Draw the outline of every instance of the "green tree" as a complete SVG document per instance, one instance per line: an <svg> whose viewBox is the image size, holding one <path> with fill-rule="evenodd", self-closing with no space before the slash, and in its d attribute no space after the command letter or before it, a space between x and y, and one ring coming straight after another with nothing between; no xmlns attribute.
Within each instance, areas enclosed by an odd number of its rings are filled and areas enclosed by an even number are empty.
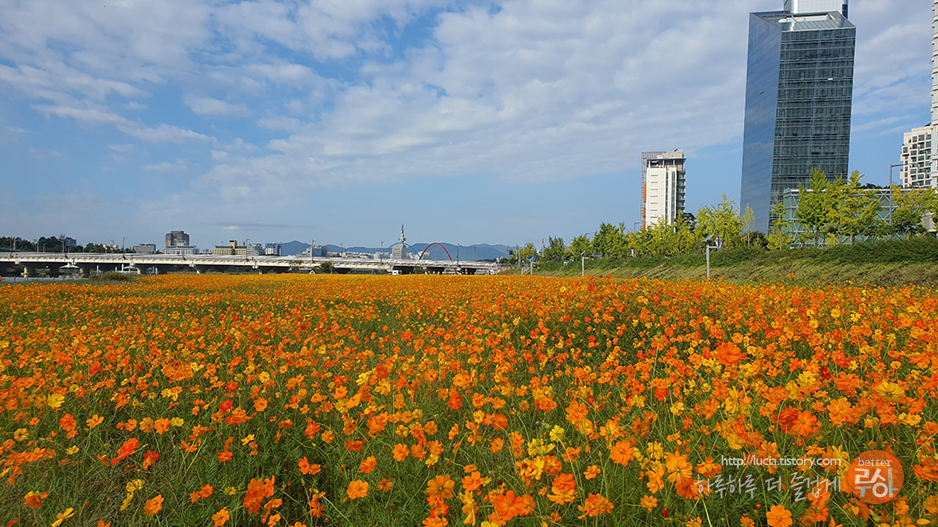
<svg viewBox="0 0 938 527"><path fill-rule="evenodd" d="M547 246L543 251L543 256L546 261L561 261L565 258L567 250L562 238L557 238L549 237Z"/></svg>
<svg viewBox="0 0 938 527"><path fill-rule="evenodd" d="M35 250L35 245L28 240L23 239L19 237L0 237L0 250L5 251L23 251L30 252Z"/></svg>
<svg viewBox="0 0 938 527"><path fill-rule="evenodd" d="M832 191L831 185L823 171L813 170L807 190L803 185L799 185L799 199L796 214L797 222L806 228L805 236L814 239L814 247L818 247L821 236L831 231L831 218L833 214L837 197L836 192Z"/></svg>
<svg viewBox="0 0 938 527"><path fill-rule="evenodd" d="M526 245L518 250L516 255L518 259L522 264L533 258L537 257L537 250L532 242L528 242Z"/></svg>
<svg viewBox="0 0 938 527"><path fill-rule="evenodd" d="M782 201L777 201L771 212L771 224L770 233L767 237L768 248L775 250L785 249L789 247L794 240L791 232L792 222L785 217L785 209Z"/></svg>
<svg viewBox="0 0 938 527"><path fill-rule="evenodd" d="M333 274L335 269L334 263L329 262L323 262L318 264L314 269L317 274Z"/></svg>
<svg viewBox="0 0 938 527"><path fill-rule="evenodd" d="M744 227L743 220L739 213L734 200L729 200L725 194L721 196L721 203L714 207L706 206L699 209L697 216L698 230L704 238L708 236L713 236L714 244L720 247L733 247L739 245L741 240L740 235Z"/></svg>
<svg viewBox="0 0 938 527"><path fill-rule="evenodd" d="M584 254L589 255L591 251L591 243L589 237L584 234L573 238L568 249L574 258L578 258Z"/></svg>
<svg viewBox="0 0 938 527"><path fill-rule="evenodd" d="M904 189L892 185L891 190L894 206L891 216L892 234L905 234L909 238L918 233L925 232L922 223L922 218L929 203L929 191L920 188Z"/></svg>
<svg viewBox="0 0 938 527"><path fill-rule="evenodd" d="M593 253L598 254L603 257L607 257L624 256L628 246L624 232L624 225L620 224L618 227L611 224L601 223L599 232L595 233L591 243L591 249Z"/></svg>
<svg viewBox="0 0 938 527"><path fill-rule="evenodd" d="M878 221L878 214L881 209L881 203L875 196L875 190L862 188L860 184L862 177L858 171L854 171L846 182L838 186L838 201L833 212L838 226L838 233L850 238L850 244L855 243L856 235L873 235Z"/></svg>

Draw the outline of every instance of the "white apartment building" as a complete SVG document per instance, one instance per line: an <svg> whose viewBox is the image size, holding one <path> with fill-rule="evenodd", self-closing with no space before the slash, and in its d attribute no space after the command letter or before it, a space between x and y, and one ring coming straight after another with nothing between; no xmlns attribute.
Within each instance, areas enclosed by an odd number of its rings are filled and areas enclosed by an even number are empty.
<svg viewBox="0 0 938 527"><path fill-rule="evenodd" d="M933 127L929 125L912 129L904 134L901 158L902 162L901 179L902 186L907 188L922 187L938 187L938 175L935 171L935 165L933 161Z"/></svg>
<svg viewBox="0 0 938 527"><path fill-rule="evenodd" d="M682 150L677 149L672 152L642 152L642 228L651 226L663 220L670 225L683 214L685 203L685 158Z"/></svg>

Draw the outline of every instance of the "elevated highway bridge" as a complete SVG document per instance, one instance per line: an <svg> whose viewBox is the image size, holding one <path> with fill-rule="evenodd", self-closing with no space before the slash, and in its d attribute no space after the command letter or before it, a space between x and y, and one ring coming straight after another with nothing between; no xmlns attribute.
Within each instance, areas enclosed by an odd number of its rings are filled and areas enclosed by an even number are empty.
<svg viewBox="0 0 938 527"><path fill-rule="evenodd" d="M345 257L256 256L178 255L121 253L56 253L13 252L0 254L0 275L12 275L33 276L40 272L56 277L64 272L73 272L86 276L96 272L119 270L142 273L163 274L174 270L187 269L200 273L207 272L229 272L233 271L261 273L310 272L324 263L330 264L336 273L367 272L394 274L410 274L420 269L428 273L493 274L498 271L498 264L491 262L365 258Z"/></svg>

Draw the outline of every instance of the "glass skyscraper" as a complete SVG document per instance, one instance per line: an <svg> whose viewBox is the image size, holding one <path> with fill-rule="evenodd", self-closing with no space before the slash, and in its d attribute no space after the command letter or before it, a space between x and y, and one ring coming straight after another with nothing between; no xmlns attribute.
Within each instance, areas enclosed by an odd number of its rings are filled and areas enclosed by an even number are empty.
<svg viewBox="0 0 938 527"><path fill-rule="evenodd" d="M846 3L842 11L828 10L841 2L834 0L786 0L786 11L751 13L750 20L744 137L740 208L748 206L755 212L755 229L768 233L771 209L786 190L808 182L813 169L823 170L831 179L848 174L849 147L856 29L845 17Z"/></svg>

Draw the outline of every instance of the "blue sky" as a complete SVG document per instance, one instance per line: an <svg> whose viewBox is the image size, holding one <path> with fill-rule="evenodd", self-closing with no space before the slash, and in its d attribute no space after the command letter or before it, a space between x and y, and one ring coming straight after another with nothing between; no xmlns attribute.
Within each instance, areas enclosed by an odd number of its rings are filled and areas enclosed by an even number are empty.
<svg viewBox="0 0 938 527"><path fill-rule="evenodd" d="M640 152L683 148L688 158L688 210L717 202L722 193L739 200L748 12L781 9L782 0L524 0L451 2L444 0L257 0L237 2L207 0L0 0L0 234L33 238L63 233L86 242L158 243L169 230L185 229L202 248L230 239L264 242L316 239L317 243L376 246L394 241L405 223L409 241L519 244L595 232L601 222L633 224L639 220ZM888 183L888 165L898 162L903 131L930 121L931 4L925 0L853 0L849 13L858 30L850 165L875 183Z"/></svg>

